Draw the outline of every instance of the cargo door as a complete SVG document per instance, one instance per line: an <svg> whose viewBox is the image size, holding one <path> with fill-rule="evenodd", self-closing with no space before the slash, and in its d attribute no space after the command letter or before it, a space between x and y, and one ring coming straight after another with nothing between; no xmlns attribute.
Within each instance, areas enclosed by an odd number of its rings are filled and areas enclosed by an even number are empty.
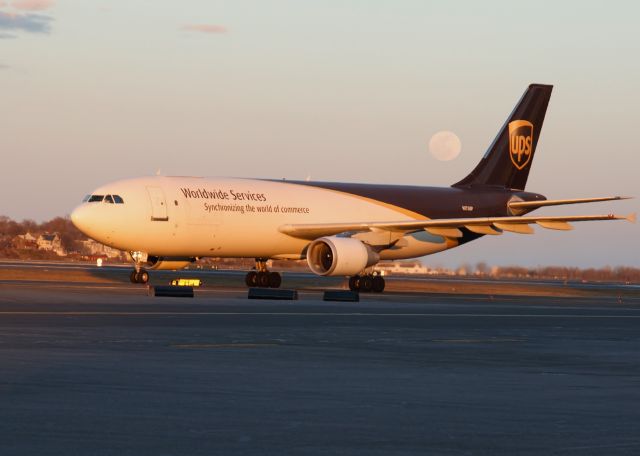
<svg viewBox="0 0 640 456"><path fill-rule="evenodd" d="M151 203L151 221L169 221L165 196L162 188L158 187L146 187Z"/></svg>

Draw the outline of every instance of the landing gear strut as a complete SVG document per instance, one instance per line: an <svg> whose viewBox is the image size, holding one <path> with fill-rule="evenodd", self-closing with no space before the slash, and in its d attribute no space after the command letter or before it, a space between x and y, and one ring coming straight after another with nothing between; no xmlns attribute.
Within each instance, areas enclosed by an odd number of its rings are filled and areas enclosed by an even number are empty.
<svg viewBox="0 0 640 456"><path fill-rule="evenodd" d="M281 275L277 272L268 271L266 263L267 259L256 259L256 269L248 272L245 279L245 282L248 287L273 288L279 288L282 282Z"/></svg>
<svg viewBox="0 0 640 456"><path fill-rule="evenodd" d="M362 275L356 275L349 278L349 287L351 291L373 292L380 293L384 290L385 286L385 281L383 277L379 274L366 274Z"/></svg>
<svg viewBox="0 0 640 456"><path fill-rule="evenodd" d="M132 271L130 275L130 279L131 283L136 283L144 284L148 283L149 279L149 274L142 266L147 260L147 256L144 252L130 252L131 257L134 262L134 271Z"/></svg>

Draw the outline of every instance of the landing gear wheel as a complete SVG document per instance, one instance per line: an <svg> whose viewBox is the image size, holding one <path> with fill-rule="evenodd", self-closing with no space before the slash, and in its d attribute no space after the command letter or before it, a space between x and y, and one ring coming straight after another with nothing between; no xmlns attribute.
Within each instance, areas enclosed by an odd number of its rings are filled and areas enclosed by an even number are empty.
<svg viewBox="0 0 640 456"><path fill-rule="evenodd" d="M140 284L144 284L148 283L149 279L149 275L147 271L144 270L136 271L135 270L131 272L130 277L130 281L133 283Z"/></svg>
<svg viewBox="0 0 640 456"><path fill-rule="evenodd" d="M260 287L264 288L268 288L269 286L269 273L267 272L262 272L262 271L257 273L257 285Z"/></svg>
<svg viewBox="0 0 640 456"><path fill-rule="evenodd" d="M373 280L372 276L368 275L366 275L361 278L360 283L360 289L365 292L369 292L372 290L373 286Z"/></svg>
<svg viewBox="0 0 640 456"><path fill-rule="evenodd" d="M379 275L377 275L373 277L372 282L372 290L377 293L381 293L384 290L385 286L385 281L383 277Z"/></svg>
<svg viewBox="0 0 640 456"><path fill-rule="evenodd" d="M248 287L255 287L257 284L257 279L258 273L255 271L252 271L248 272L245 278L245 282Z"/></svg>
<svg viewBox="0 0 640 456"><path fill-rule="evenodd" d="M256 258L256 267L246 275L245 282L248 287L273 288L279 288L282 281L281 275L276 272L270 272L267 267L268 258Z"/></svg>
<svg viewBox="0 0 640 456"><path fill-rule="evenodd" d="M354 275L356 276L351 276L349 279L349 289L352 291L359 291L361 278L359 275Z"/></svg>
<svg viewBox="0 0 640 456"><path fill-rule="evenodd" d="M139 274L140 282L141 283L145 284L148 283L149 279L149 275L147 271L142 270Z"/></svg>
<svg viewBox="0 0 640 456"><path fill-rule="evenodd" d="M138 283L144 284L148 283L149 279L149 274L145 270L141 270L136 274Z"/></svg>
<svg viewBox="0 0 640 456"><path fill-rule="evenodd" d="M268 286L271 288L279 288L281 284L282 280L281 276L279 273L275 272L269 272L268 275Z"/></svg>

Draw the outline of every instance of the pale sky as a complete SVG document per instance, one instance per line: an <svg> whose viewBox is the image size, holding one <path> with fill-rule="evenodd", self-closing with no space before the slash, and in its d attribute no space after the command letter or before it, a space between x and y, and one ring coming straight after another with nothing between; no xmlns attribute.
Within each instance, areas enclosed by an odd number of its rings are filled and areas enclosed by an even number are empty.
<svg viewBox="0 0 640 456"><path fill-rule="evenodd" d="M0 214L39 221L70 213L84 195L99 185L122 178L156 174L282 178L448 186L466 175L474 167L528 84L534 82L555 85L527 188L553 198L628 195L640 197L640 91L640 3L633 1L363 1L286 1L0 0ZM612 265L640 266L640 226L622 222L578 223L572 233L537 229L533 236L511 234L479 240L463 248L425 258L427 265L456 265L462 263L595 266ZM429 138L440 130L454 131L462 140L462 152L454 161L438 162L428 151ZM549 214L637 212L640 204L637 200L540 211Z"/></svg>

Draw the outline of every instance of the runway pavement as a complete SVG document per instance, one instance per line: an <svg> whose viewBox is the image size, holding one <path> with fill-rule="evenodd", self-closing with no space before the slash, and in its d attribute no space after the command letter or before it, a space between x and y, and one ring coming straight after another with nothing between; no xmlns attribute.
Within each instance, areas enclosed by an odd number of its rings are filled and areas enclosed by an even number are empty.
<svg viewBox="0 0 640 456"><path fill-rule="evenodd" d="M326 303L315 289L302 290L298 302L248 301L244 289L232 285L198 290L194 299L148 297L145 287L121 283L50 283L4 280L0 284L0 454L5 455L208 455L355 454L362 455L465 454L482 455L547 454L612 455L640 453L640 297L632 293L620 301L618 292L602 292L582 297L506 296L406 293L362 296L360 303Z"/></svg>
<svg viewBox="0 0 640 456"><path fill-rule="evenodd" d="M469 295L477 294L491 296L510 295L564 297L589 297L598 296L606 298L614 295L623 298L640 296L640 285L587 283L540 280L528 280L500 279L472 277L468 278L433 276L393 276L387 278L386 292L394 294L416 293L422 295L426 293ZM103 285L107 284L124 286L129 284L129 275L132 269L131 265L106 265L101 267L88 263L80 263L41 261L0 260L0 284L23 283L32 283L35 287L42 283L63 284ZM172 279L181 277L198 278L209 288L232 287L243 288L246 271L230 270L192 269L179 271L150 271L151 284L169 284ZM341 277L320 277L309 272L283 271L283 287L307 290L319 290L346 287L346 280Z"/></svg>

